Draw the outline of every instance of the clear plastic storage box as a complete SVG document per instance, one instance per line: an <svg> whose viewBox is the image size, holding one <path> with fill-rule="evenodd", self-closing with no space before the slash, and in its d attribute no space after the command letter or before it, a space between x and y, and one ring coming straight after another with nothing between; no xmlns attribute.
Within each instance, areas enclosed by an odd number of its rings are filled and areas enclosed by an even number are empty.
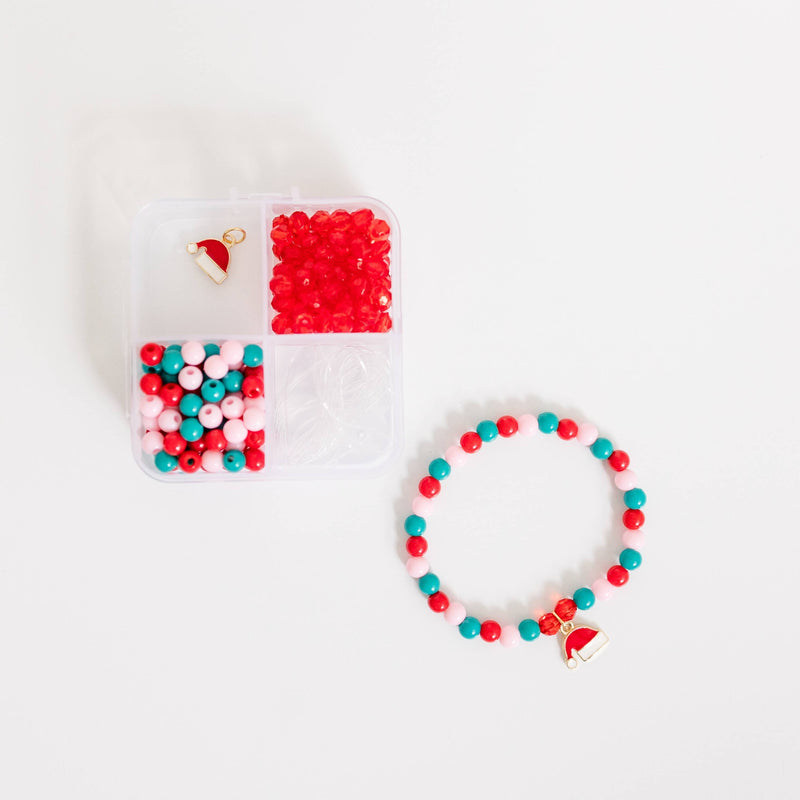
<svg viewBox="0 0 800 800"><path fill-rule="evenodd" d="M401 306L399 279L399 233L396 218L386 206L371 198L321 199L258 196L224 201L168 200L153 202L140 212L133 225L130 324L130 421L134 457L145 473L164 481L253 480L272 478L325 478L374 475L382 471L399 451L402 439ZM246 350L248 363L227 363L215 350L228 342L259 346ZM149 344L166 349L156 365L142 363L142 348ZM196 352L198 343L204 346L203 362L191 364L177 356ZM240 348L229 344L222 353L235 355Z"/></svg>

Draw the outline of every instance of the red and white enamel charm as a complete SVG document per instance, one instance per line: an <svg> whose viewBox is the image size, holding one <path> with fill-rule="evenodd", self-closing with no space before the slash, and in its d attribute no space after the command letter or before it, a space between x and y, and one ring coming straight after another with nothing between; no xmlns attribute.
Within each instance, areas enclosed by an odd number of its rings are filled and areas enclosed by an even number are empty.
<svg viewBox="0 0 800 800"><path fill-rule="evenodd" d="M568 668L575 669L579 662L586 662L596 656L609 641L608 637L602 630L580 625L576 626L571 622L562 622L561 632L564 637L563 646L566 664Z"/></svg>
<svg viewBox="0 0 800 800"><path fill-rule="evenodd" d="M220 240L214 239L209 239L187 244L186 249L191 254L197 254L195 262L217 285L221 284L227 277L230 258L230 248L244 241L247 233L242 229L237 227L226 230Z"/></svg>

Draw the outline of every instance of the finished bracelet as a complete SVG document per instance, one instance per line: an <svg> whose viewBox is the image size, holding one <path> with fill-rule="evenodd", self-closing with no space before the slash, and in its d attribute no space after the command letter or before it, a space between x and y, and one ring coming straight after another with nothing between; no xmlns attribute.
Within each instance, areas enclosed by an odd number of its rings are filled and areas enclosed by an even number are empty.
<svg viewBox="0 0 800 800"><path fill-rule="evenodd" d="M440 614L467 639L479 637L487 642L499 641L505 647L516 647L521 640L532 641L542 634L550 636L560 632L563 636L563 653L568 668L575 669L579 660L588 661L607 644L608 638L602 630L572 623L577 611L591 608L597 599L608 599L615 589L628 583L630 572L641 565L640 549L644 539L642 528L646 519L642 509L646 502L645 492L637 485L637 476L629 468L630 459L625 451L615 449L608 439L599 437L597 427L588 423L578 424L570 419L559 419L554 413L545 412L538 415L502 416L495 422L486 419L462 436L458 444L448 448L443 457L436 458L429 464L429 473L419 483L419 495L412 502L413 513L405 519L404 527L408 537L406 548L410 556L406 563L408 573L415 578L431 609ZM433 499L440 493L442 482L472 454L499 437L508 438L516 434L531 435L538 431L547 434L555 433L563 440L575 440L589 448L593 456L606 462L614 473L615 486L623 492L626 509L622 516L624 548L619 555L619 563L612 566L589 586L580 587L569 597L559 599L552 612L543 614L538 620L524 619L517 625L501 625L493 620L480 621L467 613L463 604L449 599L440 589L440 579L430 569L427 559L426 521Z"/></svg>

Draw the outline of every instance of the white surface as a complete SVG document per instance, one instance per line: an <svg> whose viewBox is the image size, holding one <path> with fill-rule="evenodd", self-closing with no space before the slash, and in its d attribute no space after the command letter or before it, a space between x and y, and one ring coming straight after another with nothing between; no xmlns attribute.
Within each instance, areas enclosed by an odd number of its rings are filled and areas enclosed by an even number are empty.
<svg viewBox="0 0 800 800"><path fill-rule="evenodd" d="M797 319L800 157L797 95L800 13L792 2L354 3L142 3L16 3L4 13L3 81L3 439L0 561L0 796L6 798L449 798L585 797L612 798L794 797L797 733L798 451ZM123 332L129 223L140 206L156 196L224 196L230 188L381 197L397 212L404 235L406 454L394 472L373 481L171 487L150 480L132 462L123 412ZM645 563L628 587L589 615L612 639L599 661L568 672L550 639L510 651L462 639L428 611L401 563L399 524L424 464L464 426L496 412L546 408L589 418L632 454L649 496ZM480 610L514 612L537 602L549 585L574 587L609 546L614 506L600 466L573 447L547 440L493 448L453 481L431 528L432 561L448 585Z"/></svg>

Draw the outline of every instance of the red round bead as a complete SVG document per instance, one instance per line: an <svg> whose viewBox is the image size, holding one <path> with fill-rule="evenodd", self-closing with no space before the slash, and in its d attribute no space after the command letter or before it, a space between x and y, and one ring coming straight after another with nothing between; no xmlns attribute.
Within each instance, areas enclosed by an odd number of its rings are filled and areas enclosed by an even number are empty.
<svg viewBox="0 0 800 800"><path fill-rule="evenodd" d="M142 375L140 382L140 388L143 393L149 395L158 395L162 386L162 380L159 374L152 373Z"/></svg>
<svg viewBox="0 0 800 800"><path fill-rule="evenodd" d="M253 366L254 367L247 366L243 367L242 372L244 377L255 377L263 379L264 376L263 365Z"/></svg>
<svg viewBox="0 0 800 800"><path fill-rule="evenodd" d="M559 421L557 429L557 435L564 440L571 440L577 436L578 426L576 422L568 418L564 418Z"/></svg>
<svg viewBox="0 0 800 800"><path fill-rule="evenodd" d="M426 539L422 536L409 536L406 541L406 549L410 556L415 557L421 557L428 550L428 544Z"/></svg>
<svg viewBox="0 0 800 800"><path fill-rule="evenodd" d="M260 448L255 448L245 447L244 451L246 468L252 471L259 471L263 469L265 465L265 454Z"/></svg>
<svg viewBox="0 0 800 800"><path fill-rule="evenodd" d="M555 614L563 621L571 621L575 616L577 609L576 603L571 598L564 598L559 600L555 607Z"/></svg>
<svg viewBox="0 0 800 800"><path fill-rule="evenodd" d="M252 448L258 448L263 446L265 442L265 433L263 429L262 430L252 431L248 431L245 441L245 446Z"/></svg>
<svg viewBox="0 0 800 800"><path fill-rule="evenodd" d="M639 509L627 509L623 514L623 524L627 529L636 530L640 528L645 523L645 514Z"/></svg>
<svg viewBox="0 0 800 800"><path fill-rule="evenodd" d="M607 579L610 584L618 587L626 584L629 578L629 573L627 569L620 565L615 565L610 568L607 573Z"/></svg>
<svg viewBox="0 0 800 800"><path fill-rule="evenodd" d="M244 379L242 385L242 390L244 395L250 398L254 398L262 396L264 393L264 383L261 378L254 376L249 376Z"/></svg>
<svg viewBox="0 0 800 800"><path fill-rule="evenodd" d="M608 458L608 463L614 470L619 472L623 471L629 467L630 461L629 455L624 450L614 450Z"/></svg>
<svg viewBox="0 0 800 800"><path fill-rule="evenodd" d="M432 498L439 494L441 487L440 481L432 476L429 475L422 478L419 484L419 490L421 495L428 498Z"/></svg>
<svg viewBox="0 0 800 800"><path fill-rule="evenodd" d="M499 435L506 438L515 434L518 430L518 421L512 416L505 415L499 418L496 423Z"/></svg>
<svg viewBox="0 0 800 800"><path fill-rule="evenodd" d="M541 632L545 635L551 636L556 634L560 630L561 624L556 616L550 612L542 616L538 621Z"/></svg>
<svg viewBox="0 0 800 800"><path fill-rule="evenodd" d="M479 450L482 444L482 440L477 432L471 431L463 435L460 440L460 444L463 450L468 453L473 453Z"/></svg>
<svg viewBox="0 0 800 800"><path fill-rule="evenodd" d="M143 363L149 366L156 366L161 360L165 349L163 346L153 343L147 343L140 349L140 358Z"/></svg>
<svg viewBox="0 0 800 800"><path fill-rule="evenodd" d="M159 395L166 407L174 407L178 406L184 393L183 389L178 384L172 383L168 383L163 385L159 393Z"/></svg>
<svg viewBox="0 0 800 800"><path fill-rule="evenodd" d="M490 620L486 620L481 624L480 635L483 640L489 642L493 642L500 638L501 630L501 626L496 621Z"/></svg>
<svg viewBox="0 0 800 800"><path fill-rule="evenodd" d="M173 456L178 456L186 450L187 444L186 440L176 431L167 433L164 437L163 444L164 451Z"/></svg>
<svg viewBox="0 0 800 800"><path fill-rule="evenodd" d="M428 601L429 608L436 613L443 613L449 606L449 600L443 592L439 591L429 596ZM416 536L411 538L417 538Z"/></svg>
<svg viewBox="0 0 800 800"><path fill-rule="evenodd" d="M227 441L222 431L218 429L208 430L204 435L203 439L207 449L222 451L226 449L227 445Z"/></svg>
<svg viewBox="0 0 800 800"><path fill-rule="evenodd" d="M201 437L201 438L193 442L187 443L187 448L201 454L207 449L207 445L205 441L205 437Z"/></svg>
<svg viewBox="0 0 800 800"><path fill-rule="evenodd" d="M179 465L182 470L187 473L193 473L198 471L201 466L201 459L200 454L192 450L186 450L178 458Z"/></svg>

